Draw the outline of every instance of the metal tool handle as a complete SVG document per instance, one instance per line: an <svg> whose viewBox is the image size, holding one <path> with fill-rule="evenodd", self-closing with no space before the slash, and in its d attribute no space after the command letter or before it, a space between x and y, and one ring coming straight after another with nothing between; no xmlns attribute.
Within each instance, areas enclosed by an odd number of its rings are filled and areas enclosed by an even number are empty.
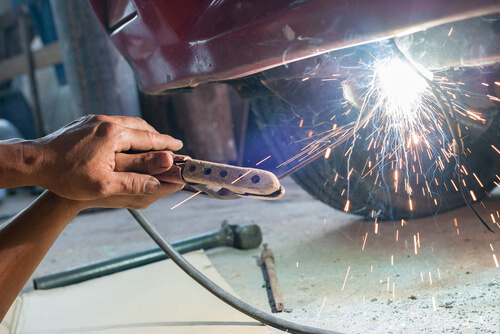
<svg viewBox="0 0 500 334"><path fill-rule="evenodd" d="M280 190L281 185L279 180L273 173L259 169L239 167L192 159L187 159L181 175L186 182L196 184L202 184L221 187L238 194L270 195Z"/></svg>

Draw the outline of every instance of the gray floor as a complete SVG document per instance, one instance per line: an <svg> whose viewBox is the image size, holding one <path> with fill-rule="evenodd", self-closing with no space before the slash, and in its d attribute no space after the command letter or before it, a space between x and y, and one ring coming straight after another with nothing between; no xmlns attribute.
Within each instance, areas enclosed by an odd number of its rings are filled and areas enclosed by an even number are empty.
<svg viewBox="0 0 500 334"><path fill-rule="evenodd" d="M262 228L264 239L274 251L277 271L285 301L285 307L292 311L277 316L305 324L351 333L500 333L500 271L493 256L500 258L500 233L495 225L496 234L487 232L467 208L416 221L411 221L403 227L398 223L386 223L379 225L378 233L374 234L374 222L362 222L355 216L334 210L313 199L290 180L284 181L288 193L280 200L273 202L244 199L233 201L220 201L196 197L174 210L169 209L188 196L181 193L162 199L143 212L170 241L219 228L224 218L234 225L252 220ZM107 210L80 215L64 231L34 274L34 277L155 246L126 210ZM244 251L226 248L207 251L217 269L244 300L263 310L270 311L261 270L257 263L261 250ZM18 191L17 195L9 197L0 207L0 216L8 216L25 206L32 198L24 191ZM499 193L476 207L490 221L489 212L497 216L500 209ZM415 255L414 241L416 237L421 243ZM29 282L23 291L32 289ZM458 231L453 219L457 217Z"/></svg>

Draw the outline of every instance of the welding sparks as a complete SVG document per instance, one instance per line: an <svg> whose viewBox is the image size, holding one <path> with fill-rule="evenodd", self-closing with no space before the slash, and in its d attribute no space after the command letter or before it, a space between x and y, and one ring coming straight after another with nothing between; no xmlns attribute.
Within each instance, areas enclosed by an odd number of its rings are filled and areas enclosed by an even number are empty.
<svg viewBox="0 0 500 334"><path fill-rule="evenodd" d="M365 248L366 242L368 234L369 233L366 233L363 239L363 241L362 252Z"/></svg>
<svg viewBox="0 0 500 334"><path fill-rule="evenodd" d="M325 187L333 184L335 195L343 198L344 212L360 212L364 209L355 200L359 190L350 189L362 178L374 193L378 191L376 198L389 207L396 202L395 210L372 211L372 218L383 217L395 218L402 213L412 216L419 216L429 209L428 214L435 214L446 207L448 198L440 192L460 192L473 201L481 200L486 189L492 181L486 173L475 173L465 159L473 154L466 138L472 138L470 128L485 126L492 116L483 112L484 108L468 106L465 100L479 98L471 84L466 78L447 71L435 71L431 73L400 52L396 41L382 52L368 52L365 59L358 56L359 70L346 73L328 73L332 78L339 79L339 83L329 82L321 83L325 93L332 87L332 100L327 99L328 107L314 110L314 118L310 119L299 113L301 106L291 108L293 116L288 122L295 128L300 127L302 136L293 140L306 143L299 152L280 166L296 161L300 165L321 157L330 160L321 164L331 166L339 161L331 170L331 177L327 177ZM493 83L481 76L474 79L474 87L484 89L489 82L490 94L499 95L490 89L499 86L499 82ZM490 143L486 146L490 154L500 153L498 145ZM414 237L415 255L421 246L418 232ZM304 79L311 81L319 79L307 73ZM329 114L323 120L319 117L323 112ZM380 226L375 221L375 235ZM363 240L363 251L366 244L366 236ZM346 165L340 165L340 160L346 161ZM307 104L308 111L315 108ZM447 33L452 36L453 28ZM400 237L396 231L396 241Z"/></svg>
<svg viewBox="0 0 500 334"><path fill-rule="evenodd" d="M344 290L346 283L349 273L350 269L350 266L349 266L347 271L343 285L341 291L345 291Z"/></svg>
<svg viewBox="0 0 500 334"><path fill-rule="evenodd" d="M325 153L325 159L328 159L330 156L331 152L331 148L327 148L327 149Z"/></svg>
<svg viewBox="0 0 500 334"><path fill-rule="evenodd" d="M244 177L250 173L251 173L251 170L248 171L242 175L238 177L238 178L231 182L231 184L233 184L240 180Z"/></svg>
<svg viewBox="0 0 500 334"><path fill-rule="evenodd" d="M414 242L414 252L416 256L418 253L418 249L417 251L418 246L417 241L417 236L415 235L413 236Z"/></svg>
<svg viewBox="0 0 500 334"><path fill-rule="evenodd" d="M173 210L186 202L193 198L201 193L201 191L197 191L199 192L195 193L189 197L179 203L171 208L171 210Z"/></svg>
<svg viewBox="0 0 500 334"><path fill-rule="evenodd" d="M319 311L317 316L316 323L318 322L320 316L326 301L326 296L325 296Z"/></svg>
<svg viewBox="0 0 500 334"><path fill-rule="evenodd" d="M428 87L426 81L407 64L401 60L388 58L379 62L375 66L374 75L378 85L380 97L385 103L385 111L392 122L399 123L403 123L413 126L417 120L416 110L421 102L422 94Z"/></svg>
<svg viewBox="0 0 500 334"><path fill-rule="evenodd" d="M470 189L470 194L472 198L473 201L477 201L477 199L475 193L471 190Z"/></svg>
<svg viewBox="0 0 500 334"><path fill-rule="evenodd" d="M348 200L347 199L344 209L345 212L348 212L349 210L350 201Z"/></svg>
<svg viewBox="0 0 500 334"><path fill-rule="evenodd" d="M271 158L271 155L268 156L262 160L257 163L256 162L256 166L257 166L264 162L270 158Z"/></svg>

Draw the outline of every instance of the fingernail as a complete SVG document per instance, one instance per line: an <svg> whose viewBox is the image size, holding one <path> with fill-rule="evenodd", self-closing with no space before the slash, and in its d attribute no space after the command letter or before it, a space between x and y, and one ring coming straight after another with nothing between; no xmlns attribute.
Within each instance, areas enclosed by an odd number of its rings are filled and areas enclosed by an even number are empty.
<svg viewBox="0 0 500 334"><path fill-rule="evenodd" d="M146 194L153 195L159 191L160 187L160 183L155 179L149 179L151 180L147 180L144 186L144 193Z"/></svg>
<svg viewBox="0 0 500 334"><path fill-rule="evenodd" d="M180 140L176 139L177 144L181 146L182 147L183 146L183 142Z"/></svg>

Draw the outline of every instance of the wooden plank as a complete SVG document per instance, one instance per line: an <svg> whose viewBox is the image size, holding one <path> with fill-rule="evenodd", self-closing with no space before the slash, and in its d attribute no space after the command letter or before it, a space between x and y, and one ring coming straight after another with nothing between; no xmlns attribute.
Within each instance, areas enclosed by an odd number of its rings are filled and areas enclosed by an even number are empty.
<svg viewBox="0 0 500 334"><path fill-rule="evenodd" d="M47 45L43 48L33 53L33 63L35 69L39 69L62 62L62 54L61 54L58 42L54 42ZM0 62L0 81L4 81L29 72L23 55L18 55L20 56L13 57Z"/></svg>

